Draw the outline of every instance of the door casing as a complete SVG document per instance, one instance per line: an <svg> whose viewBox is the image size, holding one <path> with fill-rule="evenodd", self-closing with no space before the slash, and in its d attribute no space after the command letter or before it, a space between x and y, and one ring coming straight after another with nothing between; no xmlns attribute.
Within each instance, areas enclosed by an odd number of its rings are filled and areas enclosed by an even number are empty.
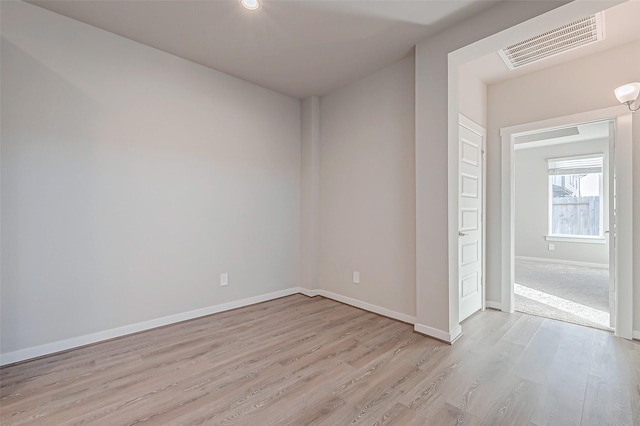
<svg viewBox="0 0 640 426"><path fill-rule="evenodd" d="M612 154L611 164L615 167L616 181L610 183L610 190L616 192L616 216L615 223L610 223L610 229L616 230L611 242L615 239L613 262L611 269L615 275L613 279L616 284L614 310L616 336L632 340L633 302L633 247L632 224L633 217L632 184L632 114L623 106L614 107L509 127L501 129L502 147L502 254L501 293L502 299L499 305L501 310L510 313L514 311L514 265L515 209L514 148L516 136L533 133L543 129L560 128L583 123L612 120L615 124L616 134L615 150L611 150Z"/></svg>

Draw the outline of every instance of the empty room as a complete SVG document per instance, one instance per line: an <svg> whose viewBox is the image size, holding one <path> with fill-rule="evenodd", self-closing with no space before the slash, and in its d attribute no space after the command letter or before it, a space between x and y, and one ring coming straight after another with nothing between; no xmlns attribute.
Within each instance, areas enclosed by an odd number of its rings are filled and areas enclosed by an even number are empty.
<svg viewBox="0 0 640 426"><path fill-rule="evenodd" d="M192 0L0 0L0 425L148 424L277 425L561 425L640 424L640 114L640 0L560 1L464 0L458 1Z"/></svg>

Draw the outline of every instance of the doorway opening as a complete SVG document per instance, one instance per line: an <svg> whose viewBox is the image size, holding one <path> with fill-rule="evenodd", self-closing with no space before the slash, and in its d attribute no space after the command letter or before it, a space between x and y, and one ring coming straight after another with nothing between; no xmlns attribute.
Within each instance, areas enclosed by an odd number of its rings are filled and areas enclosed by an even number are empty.
<svg viewBox="0 0 640 426"><path fill-rule="evenodd" d="M540 130L515 138L513 179L515 184L514 309L521 312L611 331L614 326L612 312L615 308L615 274L610 274L610 260L613 264L615 254L610 243L610 229L614 216L611 184L613 180L613 169L610 165L611 152L615 146L615 129L613 120L603 120L560 128Z"/></svg>
<svg viewBox="0 0 640 426"><path fill-rule="evenodd" d="M633 335L633 216L632 117L628 109L618 106L613 96L606 97L619 82L627 81L629 77L621 76L618 67L600 68L600 64L618 62L629 56L621 54L627 48L610 32L605 43L612 45L601 53L595 51L598 45L574 50L516 70L504 70L504 64L497 51L539 33L542 28L550 29L579 18L600 12L609 5L590 2L572 2L561 7L449 53L448 122L448 213L449 275L449 331L459 334L460 275L459 266L459 201L460 169L458 117L463 113L487 128L487 226L485 307L514 313L515 255L514 183L510 180L514 157L514 136L585 123L612 119L615 123L616 137L615 163L618 181L611 183L617 192L617 227L615 264L610 265L616 287L614 311L610 312L616 335L630 340ZM626 22L634 2L624 2L606 10L606 21ZM576 84L585 69L598 74L583 84ZM632 34L631 27L613 24L607 28L614 28L622 34ZM597 53L606 59L592 62ZM541 72L539 79L526 75ZM562 85L563 76L570 78ZM623 59L616 59L619 53Z"/></svg>
<svg viewBox="0 0 640 426"><path fill-rule="evenodd" d="M549 182L548 193L552 194L554 178L549 176L569 176L573 170L585 175L598 170L598 157L602 157L603 187L605 180L605 173L608 178L606 199L602 199L601 235L593 235L594 239L605 239L608 244L609 296L610 326L618 337L632 338L633 305L632 300L632 240L629 236L632 222L631 188L632 176L631 149L632 139L631 114L619 106L504 128L500 130L502 142L502 192L501 196L502 218L502 310L508 312L515 311L516 278L515 273L516 249L516 202L518 195L516 188L516 153L522 149L518 144L538 143L542 132L566 132L568 128L606 122L609 147L600 156L597 152L571 157L547 157L547 178ZM554 229L547 229L543 244L554 244L558 247L559 242L552 240L560 236L553 234ZM552 216L547 223L554 223ZM563 236L570 241L571 236ZM550 207L549 214L554 215ZM550 196L549 203L554 202Z"/></svg>

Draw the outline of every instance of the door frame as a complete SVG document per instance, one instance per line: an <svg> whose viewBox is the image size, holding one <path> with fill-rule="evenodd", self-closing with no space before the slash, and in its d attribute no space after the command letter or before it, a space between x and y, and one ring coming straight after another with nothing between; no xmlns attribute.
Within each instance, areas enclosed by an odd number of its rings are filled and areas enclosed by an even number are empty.
<svg viewBox="0 0 640 426"><path fill-rule="evenodd" d="M481 196L481 216L480 220L482 244L481 245L481 257L480 261L481 275L481 310L486 310L486 224L486 191L487 185L486 181L487 177L486 163L487 135L486 129L459 112L459 125L482 137L481 156L482 193ZM458 271L459 269L459 261L460 251L458 248ZM458 296L458 304L462 295L459 291ZM460 278L458 273L458 282L460 282ZM460 229L460 222L457 227ZM457 313L460 317L460 312ZM459 222L459 214L458 221Z"/></svg>
<svg viewBox="0 0 640 426"><path fill-rule="evenodd" d="M514 311L514 273L515 203L514 147L516 136L539 131L543 129L561 128L583 123L612 120L615 124L616 138L612 161L616 174L616 182L610 182L610 190L615 190L617 195L617 203L615 228L614 265L616 289L615 296L615 335L632 340L633 330L633 241L632 226L633 222L632 175L632 113L624 106L613 107L504 128L500 129L502 149L502 193L501 197L502 211L502 251L501 256L502 264L501 279L502 297L501 310L510 313ZM610 230L615 225L610 223Z"/></svg>
<svg viewBox="0 0 640 426"><path fill-rule="evenodd" d="M416 301L417 331L452 343L463 334L459 321L457 224L458 192L458 116L463 103L458 82L460 66L470 61L495 52L503 47L539 34L541 28L552 29L571 21L614 6L628 0L598 0L594 1L573 1L530 19L516 19L511 23L505 22L500 30L479 40L465 40L463 36L457 41L459 48L452 46L440 50L433 44L418 44L418 50L431 49L447 58L447 95L438 91L431 93L425 90L425 76L416 72L416 171L417 183L416 254L418 261L416 272ZM436 270L437 280L446 280L446 289L432 284L430 272L420 265L420 259L430 256L433 250L428 231L431 225L431 216L421 214L432 201L432 194L423 188L419 178L426 175L425 170L430 162L429 156L435 149L424 149L425 137L433 135L433 143L437 144L445 129L437 126L433 129L428 127L442 122L436 102L441 102L446 110L447 162L446 166L447 180L447 226L446 251L448 263L447 268ZM422 113L436 117L425 124L418 124ZM420 62L422 55L417 53L416 70L422 69ZM488 235L498 234L501 230L489 228ZM488 307L498 307L497 303L486 302ZM432 184L423 187L432 188Z"/></svg>

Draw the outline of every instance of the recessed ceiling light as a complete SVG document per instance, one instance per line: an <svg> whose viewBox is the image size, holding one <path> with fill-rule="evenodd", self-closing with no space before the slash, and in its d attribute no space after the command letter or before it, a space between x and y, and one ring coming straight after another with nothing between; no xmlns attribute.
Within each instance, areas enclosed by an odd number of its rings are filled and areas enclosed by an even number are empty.
<svg viewBox="0 0 640 426"><path fill-rule="evenodd" d="M241 5L248 10L255 10L259 8L260 6L259 0L240 0Z"/></svg>

